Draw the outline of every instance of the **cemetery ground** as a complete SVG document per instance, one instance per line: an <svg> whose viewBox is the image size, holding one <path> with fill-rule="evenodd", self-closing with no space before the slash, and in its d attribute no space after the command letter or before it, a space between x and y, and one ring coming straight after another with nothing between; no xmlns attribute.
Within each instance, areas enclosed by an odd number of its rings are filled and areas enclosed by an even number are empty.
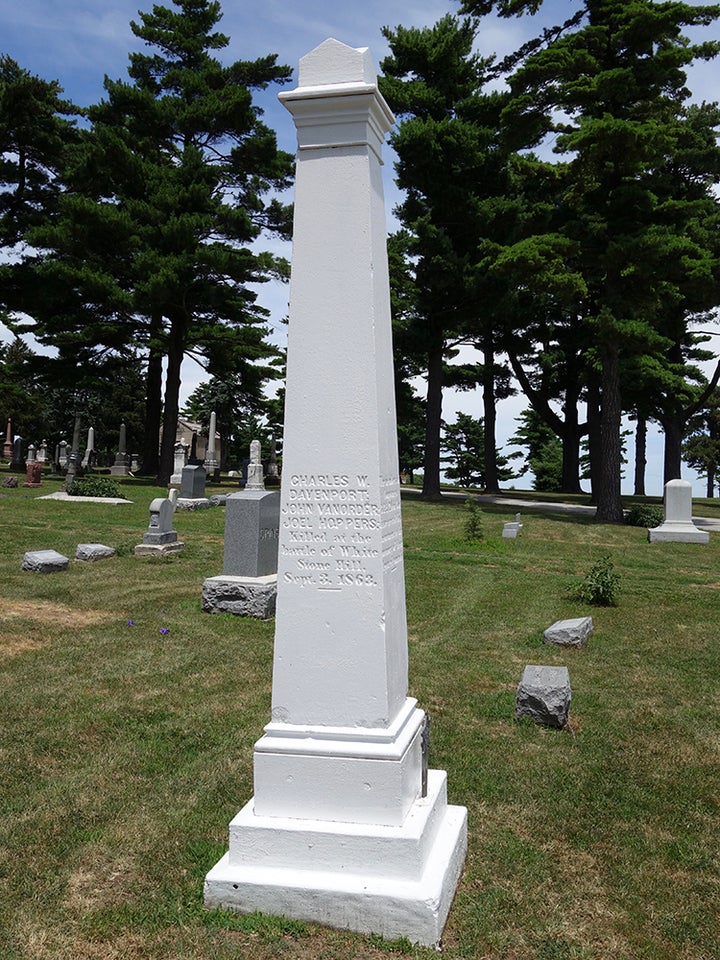
<svg viewBox="0 0 720 960"><path fill-rule="evenodd" d="M598 525L582 516L524 511L518 540L501 539L502 523L513 519L517 506L482 505L483 541L464 540L467 512L461 499L432 506L407 497L403 501L411 693L432 716L431 765L448 771L450 801L469 807L469 853L442 942L445 957L517 960L710 960L717 957L720 908L720 534L712 533L709 544L648 544L646 529ZM3 490L0 619L0 959L7 960L162 960L177 958L339 960L436 956L431 950L269 917L204 911L203 877L227 848L227 824L252 794L252 747L269 718L273 623L200 612L202 580L222 572L224 509L175 513L174 527L186 545L184 552L161 559L135 557L157 488L132 479L120 482L130 506L36 500L60 485L46 479L41 490ZM573 697L569 726L559 732L514 719L515 689L528 663L569 666ZM116 546L117 556L50 574L22 572L24 551L53 548L72 558L80 541ZM618 607L588 607L569 596L596 560L609 553L621 578ZM595 633L581 650L543 645L542 630L559 618L592 615ZM718 501L694 501L694 514L720 517Z"/></svg>

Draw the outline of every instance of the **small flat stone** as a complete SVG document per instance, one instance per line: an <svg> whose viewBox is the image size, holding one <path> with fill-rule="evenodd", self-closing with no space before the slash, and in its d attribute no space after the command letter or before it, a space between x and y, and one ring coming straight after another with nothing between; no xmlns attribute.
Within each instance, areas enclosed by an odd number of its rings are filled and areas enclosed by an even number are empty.
<svg viewBox="0 0 720 960"><path fill-rule="evenodd" d="M570 676L566 666L526 665L517 690L515 717L529 717L538 723L555 728L561 728L566 724L571 700Z"/></svg>
<svg viewBox="0 0 720 960"><path fill-rule="evenodd" d="M22 569L27 571L45 573L55 572L68 569L69 563L69 559L58 552L54 550L40 550L38 551L30 551L25 553L22 565Z"/></svg>
<svg viewBox="0 0 720 960"><path fill-rule="evenodd" d="M206 498L195 498L195 499L179 497L176 502L176 508L180 510L193 511L203 509L209 509L211 506L210 500Z"/></svg>
<svg viewBox="0 0 720 960"><path fill-rule="evenodd" d="M185 545L184 541L176 541L163 544L140 544L135 546L134 551L134 556L164 556L170 554L177 553L183 550Z"/></svg>
<svg viewBox="0 0 720 960"><path fill-rule="evenodd" d="M544 631L543 637L544 642L564 646L581 647L593 633L593 626L592 617L587 617L574 618L557 621Z"/></svg>
<svg viewBox="0 0 720 960"><path fill-rule="evenodd" d="M116 552L114 548L98 543L84 543L78 545L76 549L75 559L83 561L93 561L113 556Z"/></svg>

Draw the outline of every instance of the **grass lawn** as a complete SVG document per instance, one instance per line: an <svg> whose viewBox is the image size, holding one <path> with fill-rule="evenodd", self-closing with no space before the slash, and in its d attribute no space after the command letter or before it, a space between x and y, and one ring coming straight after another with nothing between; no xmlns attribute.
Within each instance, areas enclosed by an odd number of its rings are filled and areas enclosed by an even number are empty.
<svg viewBox="0 0 720 960"><path fill-rule="evenodd" d="M522 537L503 541L499 533L517 506L482 506L483 542L471 544L462 539L467 514L460 499L432 506L409 497L403 501L410 659L410 692L432 716L431 765L448 771L450 801L469 807L469 853L443 940L444 957L501 960L716 960L720 955L720 536L712 532L710 544L648 544L645 529L599 525L584 517L524 510ZM228 822L252 794L252 747L269 718L273 624L200 612L201 581L222 571L224 509L175 514L184 553L163 559L133 557L159 489L132 480L121 484L131 506L36 500L60 485L50 479L40 489L0 489L0 525L0 960L165 960L169 958L343 960L437 956L430 950L263 916L238 916L202 908L203 875L227 849ZM513 719L515 688L526 663L567 664L573 691L570 726L558 732ZM116 546L117 556L48 576L20 571L24 551L53 548L72 558L79 541ZM621 579L618 607L591 609L569 596L595 561L609 552ZM544 646L541 631L556 619L592 614L596 633L581 651ZM694 514L720 516L717 501L694 501Z"/></svg>

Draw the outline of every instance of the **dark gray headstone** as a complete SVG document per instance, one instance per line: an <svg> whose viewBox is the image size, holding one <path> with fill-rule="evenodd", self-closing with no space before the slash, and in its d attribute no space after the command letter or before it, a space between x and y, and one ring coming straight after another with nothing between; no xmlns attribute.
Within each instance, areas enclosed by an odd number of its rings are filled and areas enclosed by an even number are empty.
<svg viewBox="0 0 720 960"><path fill-rule="evenodd" d="M275 574L277 570L280 498L279 491L243 491L227 496L226 503L224 557L223 574L244 577L259 577Z"/></svg>
<svg viewBox="0 0 720 960"><path fill-rule="evenodd" d="M204 467L199 465L187 465L182 468L181 480L180 497L184 499L197 499L205 497L206 474Z"/></svg>

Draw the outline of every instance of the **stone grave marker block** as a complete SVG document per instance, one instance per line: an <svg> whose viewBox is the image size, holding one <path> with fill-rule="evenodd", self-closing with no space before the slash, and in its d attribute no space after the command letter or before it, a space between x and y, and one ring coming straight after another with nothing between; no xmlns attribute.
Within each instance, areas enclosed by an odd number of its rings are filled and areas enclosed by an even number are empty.
<svg viewBox="0 0 720 960"><path fill-rule="evenodd" d="M592 617L587 617L574 618L557 621L544 631L543 638L545 643L563 646L582 647L593 632L593 626Z"/></svg>
<svg viewBox="0 0 720 960"><path fill-rule="evenodd" d="M116 549L99 543L84 543L77 545L75 559L82 561L93 561L108 558L115 555Z"/></svg>
<svg viewBox="0 0 720 960"><path fill-rule="evenodd" d="M571 700L571 690L568 668L563 666L526 665L517 689L515 714L517 718L528 717L541 724L557 728L563 727L567 721Z"/></svg>
<svg viewBox="0 0 720 960"><path fill-rule="evenodd" d="M50 549L46 550L30 551L24 554L24 558L22 564L22 569L26 571L44 573L48 573L60 571L68 569L69 563L69 559L55 550Z"/></svg>

